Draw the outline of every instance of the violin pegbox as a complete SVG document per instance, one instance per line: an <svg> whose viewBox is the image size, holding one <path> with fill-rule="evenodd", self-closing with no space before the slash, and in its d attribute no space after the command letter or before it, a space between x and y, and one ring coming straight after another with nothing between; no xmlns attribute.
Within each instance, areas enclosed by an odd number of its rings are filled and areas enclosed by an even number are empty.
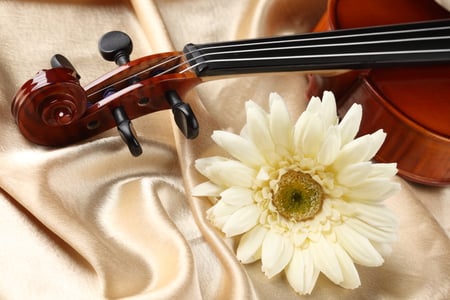
<svg viewBox="0 0 450 300"><path fill-rule="evenodd" d="M111 31L102 36L99 42L99 51L103 58L108 61L113 61L119 66L129 63L133 45L131 38L125 33L118 31ZM197 137L199 130L198 122L194 113L189 105L189 104L184 103L178 94L175 90L170 90L165 93L165 97L172 110L174 116L175 122L186 138L191 139ZM123 139L127 144L132 154L136 152L141 154L142 150L137 149L138 143L136 138L133 134L132 125L129 120L124 123L123 121L126 116L125 110L121 106L118 111L114 111L114 115L120 132ZM128 79L131 83L140 81L137 76ZM123 124L129 124L130 128L125 128ZM123 116L117 119L116 115ZM141 99L140 104L145 103ZM141 98L146 100L149 98ZM122 125L118 125L120 121Z"/></svg>

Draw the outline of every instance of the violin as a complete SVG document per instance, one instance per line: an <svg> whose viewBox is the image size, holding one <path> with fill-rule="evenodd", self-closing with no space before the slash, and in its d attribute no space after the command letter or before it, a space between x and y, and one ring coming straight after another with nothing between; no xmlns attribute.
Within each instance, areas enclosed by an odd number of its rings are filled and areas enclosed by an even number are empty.
<svg viewBox="0 0 450 300"><path fill-rule="evenodd" d="M387 20L374 18L374 23L357 8L355 22L342 21L350 17L347 9L356 7L343 0L330 0L327 15L323 17L316 31L305 34L205 44L188 44L180 51L161 53L131 60L132 41L125 33L117 31L107 33L99 40L99 51L103 58L117 64L116 68L84 87L79 84L80 76L68 59L59 54L52 57L50 69L41 70L21 87L12 101L11 111L21 132L30 141L40 145L58 147L69 145L91 137L116 126L132 155L139 156L142 150L132 125L131 120L159 110L171 109L176 123L186 138L193 139L199 134L199 124L189 104L183 101L183 96L198 84L227 76L253 75L271 72L301 72L319 74L325 70L341 75L328 77L311 76L310 92L337 86L339 111L344 112L352 102L361 102L367 116L363 117L360 134L383 127L390 137L376 158L382 161L397 161L400 175L414 181L434 185L449 184L449 132L448 121L422 125L416 134L415 127L401 118L406 112L392 112L419 101L409 92L412 87L426 85L435 80L429 93L417 94L417 97L426 96L428 107L435 106L434 99L443 86L442 100L450 80L447 70L450 62L450 14L431 0L369 1L369 6L379 6L381 16L399 2L407 6L421 2L431 12L423 16L418 12L403 20ZM410 81L397 84L397 75L417 74ZM380 92L370 83L380 80L380 86L389 86L389 92ZM448 118L449 103L442 101L439 112ZM371 100L374 95L391 106L375 107L380 104ZM378 116L386 111L392 115L387 121ZM420 76L424 68L431 71L425 80ZM334 30L323 31L325 25ZM403 105L397 104L397 95ZM432 165L428 169L421 165ZM365 15L374 13L371 9Z"/></svg>

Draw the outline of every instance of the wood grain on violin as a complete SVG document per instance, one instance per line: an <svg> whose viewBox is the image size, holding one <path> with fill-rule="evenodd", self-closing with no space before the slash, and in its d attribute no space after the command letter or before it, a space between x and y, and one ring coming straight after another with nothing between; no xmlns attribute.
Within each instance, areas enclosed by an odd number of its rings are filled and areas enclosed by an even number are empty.
<svg viewBox="0 0 450 300"><path fill-rule="evenodd" d="M157 54L130 61L126 60L114 70L82 88L74 68L64 60L57 67L41 71L21 87L12 103L12 112L23 135L34 143L49 146L62 146L77 142L100 133L117 125L117 118L111 113L119 107L127 118L134 119L155 111L172 108L174 112L180 102L178 97L202 82L228 76L274 72L300 71L319 74L324 70L355 70L339 76L326 77L312 76L309 93L331 88L339 94L339 111L344 112L353 101L363 104L365 113L360 134L382 128L388 132L388 139L376 158L382 161L397 161L401 176L418 182L436 185L450 183L449 125L448 118L449 113L448 88L450 79L447 71L450 61L450 14L435 4L433 0L401 1L368 1L369 14L383 15L396 3L412 3L414 12L399 20L362 17L360 6L353 23L350 0L332 1L328 3L328 11L319 24L318 31L333 29L325 32L208 44L187 44L183 51ZM188 105L179 108L175 117L180 128L186 127L192 114ZM188 134L189 139L196 134ZM178 113L183 116L177 120Z"/></svg>

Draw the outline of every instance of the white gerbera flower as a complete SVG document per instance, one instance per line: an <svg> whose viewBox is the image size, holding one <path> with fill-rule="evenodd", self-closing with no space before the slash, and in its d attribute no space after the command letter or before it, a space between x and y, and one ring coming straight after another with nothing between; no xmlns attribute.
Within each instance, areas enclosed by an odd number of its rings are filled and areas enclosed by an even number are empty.
<svg viewBox="0 0 450 300"><path fill-rule="evenodd" d="M288 281L295 291L302 294L310 294L321 271L333 282L345 288L357 288L361 283L354 263L366 266L380 266L383 262L382 255L390 251L390 245L396 238L397 221L393 213L381 202L399 190L399 185L391 180L397 171L396 164L375 164L369 161L380 148L386 136L382 130L355 139L360 124L362 113L361 106L354 104L342 120L338 122L335 99L331 92L325 92L322 100L314 96L293 127L282 98L276 93L270 94L270 114L250 100L246 104L247 122L240 135L222 131L214 131L212 139L235 159L217 157L201 158L196 161L196 169L210 180L197 186L193 190L194 195L211 197L215 203L207 212L208 219L229 237L241 236L237 250L237 258L243 263L251 263L261 258L263 272L270 278L284 270Z"/></svg>

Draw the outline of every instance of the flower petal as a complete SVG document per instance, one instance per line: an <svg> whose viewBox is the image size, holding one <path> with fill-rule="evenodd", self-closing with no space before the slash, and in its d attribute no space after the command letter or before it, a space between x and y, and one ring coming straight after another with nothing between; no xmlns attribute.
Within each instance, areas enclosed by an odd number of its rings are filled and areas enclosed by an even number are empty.
<svg viewBox="0 0 450 300"><path fill-rule="evenodd" d="M216 197L220 195L220 194L223 190L223 188L209 181L200 184L194 187L191 191L191 195L194 196L201 196Z"/></svg>
<svg viewBox="0 0 450 300"><path fill-rule="evenodd" d="M317 242L311 242L310 246L314 261L315 266L323 273L332 281L337 284L341 283L343 280L343 275L337 258L335 252L333 248L327 240L321 235Z"/></svg>
<svg viewBox="0 0 450 300"><path fill-rule="evenodd" d="M245 165L239 162L221 157L210 157L206 158L200 158L195 161L195 166L200 173L209 178L209 180L218 185L229 187L234 186L248 187L252 186L254 179L256 175L256 171Z"/></svg>
<svg viewBox="0 0 450 300"><path fill-rule="evenodd" d="M369 175L371 177L393 177L397 172L397 164L395 163L377 163L372 165L372 167L371 171Z"/></svg>
<svg viewBox="0 0 450 300"><path fill-rule="evenodd" d="M367 154L369 153L370 139L370 135L365 135L358 138L344 145L341 150L333 164L334 170L338 171L344 169L347 165L358 163L366 160Z"/></svg>
<svg viewBox="0 0 450 300"><path fill-rule="evenodd" d="M331 244L333 248L339 263L343 276L343 281L338 284L347 289L355 289L361 285L360 278L355 266L352 260L339 244Z"/></svg>
<svg viewBox="0 0 450 300"><path fill-rule="evenodd" d="M226 216L230 216L240 208L233 205L230 205L222 201L219 201L207 210L207 213L209 217L214 218Z"/></svg>
<svg viewBox="0 0 450 300"><path fill-rule="evenodd" d="M325 137L320 149L317 155L317 160L320 164L327 165L333 163L339 153L341 145L341 139L339 135L340 133L336 126L332 126L328 128Z"/></svg>
<svg viewBox="0 0 450 300"><path fill-rule="evenodd" d="M271 93L269 98L270 102L270 107L269 124L272 138L276 146L281 146L285 149L289 149L291 147L292 139L292 127L290 117L287 109L285 105L281 96L276 93Z"/></svg>
<svg viewBox="0 0 450 300"><path fill-rule="evenodd" d="M369 177L370 173L372 169L372 163L368 161L364 161L366 162L361 162L353 164L348 165L338 172L337 177L338 182L344 185L349 186L354 186L359 184Z"/></svg>
<svg viewBox="0 0 450 300"><path fill-rule="evenodd" d="M306 111L310 113L317 114L321 112L322 108L322 103L320 97L314 96L310 98L310 99L305 110Z"/></svg>
<svg viewBox="0 0 450 300"><path fill-rule="evenodd" d="M224 191L220 194L222 202L238 207L249 205L253 203L253 192L249 189L241 187L230 187Z"/></svg>
<svg viewBox="0 0 450 300"><path fill-rule="evenodd" d="M384 230L381 228L374 227L358 219L353 218L349 218L346 222L346 224L359 233L368 239L372 242L373 241L379 243L387 243L396 241L396 236L395 231L391 230Z"/></svg>
<svg viewBox="0 0 450 300"><path fill-rule="evenodd" d="M343 197L350 199L353 201L372 202L378 202L382 201L386 199L394 194L399 191L400 187L399 183L393 181L388 178L384 178L370 178L359 184L355 186L350 190L345 193Z"/></svg>
<svg viewBox="0 0 450 300"><path fill-rule="evenodd" d="M294 129L294 137L295 147L307 156L310 157L315 157L319 150L324 137L325 129L323 123L318 114L313 114L306 112L304 112L299 119Z"/></svg>
<svg viewBox="0 0 450 300"><path fill-rule="evenodd" d="M323 124L324 123L325 127L333 126L333 125L337 124L338 118L337 119L336 101L333 93L329 91L324 91L322 98L321 109L320 113Z"/></svg>
<svg viewBox="0 0 450 300"><path fill-rule="evenodd" d="M368 160L373 158L381 147L386 137L386 133L382 130L381 129L369 135L370 137L370 145L369 150L365 159Z"/></svg>
<svg viewBox="0 0 450 300"><path fill-rule="evenodd" d="M371 242L374 247L383 257L387 257L388 256L392 253L392 248L391 244L383 243Z"/></svg>
<svg viewBox="0 0 450 300"><path fill-rule="evenodd" d="M313 114L308 111L304 111L297 120L294 126L294 148L298 151L303 152L303 139L304 132L306 132L308 124L309 123L311 118L313 118L314 114Z"/></svg>
<svg viewBox="0 0 450 300"><path fill-rule="evenodd" d="M313 258L308 248L304 250L297 248L294 252L293 256L290 262L286 268L286 276L288 281L295 291L301 294L310 294L315 286L318 276L320 272L318 268L314 267Z"/></svg>
<svg viewBox="0 0 450 300"><path fill-rule="evenodd" d="M294 251L294 247L291 241L287 238L273 231L269 231L266 235L263 242L262 247L262 252L261 256L262 264L262 270L268 278L270 278L282 271L291 259Z"/></svg>
<svg viewBox="0 0 450 300"><path fill-rule="evenodd" d="M352 205L355 209L355 216L371 226L389 229L393 229L397 227L398 222L394 213L390 210L383 204L379 204L373 205L375 204L359 203L352 203Z"/></svg>
<svg viewBox="0 0 450 300"><path fill-rule="evenodd" d="M236 255L239 260L244 264L251 263L261 258L261 249L263 241L268 231L268 229L258 225L257 225L242 236L240 240Z"/></svg>
<svg viewBox="0 0 450 300"><path fill-rule="evenodd" d="M265 157L269 159L273 156L274 151L275 147L271 136L269 126L269 122L267 114L261 107L252 101L246 101L246 115L247 117L246 132L251 140Z"/></svg>
<svg viewBox="0 0 450 300"><path fill-rule="evenodd" d="M369 241L368 239L357 232L347 225L343 224L334 228L339 243L346 251L352 258L356 263L366 266L378 266L382 265L384 261L380 254L376 250Z"/></svg>
<svg viewBox="0 0 450 300"><path fill-rule="evenodd" d="M236 236L245 232L249 230L256 225L260 215L260 209L255 205L249 205L239 209L231 215L223 227L222 230L226 235L228 237Z"/></svg>
<svg viewBox="0 0 450 300"><path fill-rule="evenodd" d="M250 141L246 139L239 135L224 131L214 131L211 137L216 143L225 150L231 155L235 158L248 165L252 166L256 166L260 165L265 162L264 158L261 154L257 147Z"/></svg>
<svg viewBox="0 0 450 300"><path fill-rule="evenodd" d="M218 202L206 211L207 215L207 217L216 227L221 228L223 227L233 213L235 213L238 208L235 206L230 205L225 203L221 201L218 201Z"/></svg>
<svg viewBox="0 0 450 300"><path fill-rule="evenodd" d="M362 106L359 104L353 104L347 112L341 121L338 126L340 130L341 134L341 140L343 146L348 143L354 139L359 130L360 125L362 118Z"/></svg>

